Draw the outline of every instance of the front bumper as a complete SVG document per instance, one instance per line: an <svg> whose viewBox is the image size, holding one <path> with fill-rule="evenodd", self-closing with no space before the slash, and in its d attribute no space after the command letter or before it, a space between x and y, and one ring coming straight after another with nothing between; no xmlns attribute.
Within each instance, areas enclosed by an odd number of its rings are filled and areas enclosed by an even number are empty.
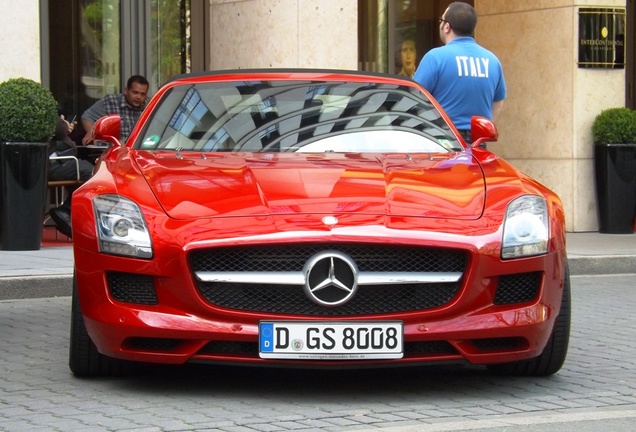
<svg viewBox="0 0 636 432"><path fill-rule="evenodd" d="M89 335L101 353L111 357L135 361L178 364L190 361L264 365L327 367L355 367L466 361L473 364L493 364L532 358L541 354L550 336L561 302L566 253L562 250L543 256L503 262L493 255L472 253L457 294L447 303L424 310L341 316L318 316L232 309L213 305L202 295L183 251L164 250L151 261L133 260L120 257L107 256L86 250L76 250L82 257L76 260L76 279L81 307ZM258 323L263 320L374 321L398 320L404 323L404 355L401 359L347 360L285 360L260 358L258 351ZM111 278L112 274L137 277L141 275L154 286L155 298L145 303L131 302L113 295ZM515 279L517 275L533 275L537 284L535 297L501 302L495 302L503 280Z"/></svg>

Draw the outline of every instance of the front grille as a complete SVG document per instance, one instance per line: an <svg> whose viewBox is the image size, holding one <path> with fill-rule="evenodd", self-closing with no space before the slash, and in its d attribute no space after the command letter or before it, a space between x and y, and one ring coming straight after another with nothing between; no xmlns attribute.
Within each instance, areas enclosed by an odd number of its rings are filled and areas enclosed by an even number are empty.
<svg viewBox="0 0 636 432"><path fill-rule="evenodd" d="M356 295L343 305L335 307L320 306L308 299L301 285L218 282L198 282L197 286L202 296L209 302L220 307L245 311L316 316L340 316L404 312L428 309L444 305L457 296L461 282L441 283L420 283L359 286ZM313 255L326 250L334 250L348 255L355 261L360 273L385 272L405 273L412 272L464 272L467 259L463 251L388 245L359 245L339 244L313 245L280 245L256 247L241 247L212 249L193 251L189 256L193 272L301 272L306 263Z"/></svg>
<svg viewBox="0 0 636 432"><path fill-rule="evenodd" d="M130 303L150 305L156 305L158 301L154 283L154 279L152 276L111 271L106 273L107 282L110 294L114 300L126 303Z"/></svg>
<svg viewBox="0 0 636 432"><path fill-rule="evenodd" d="M499 279L494 300L494 304L499 305L504 305L524 303L534 300L538 295L542 276L540 272L532 272L528 273L523 273L499 276Z"/></svg>
<svg viewBox="0 0 636 432"><path fill-rule="evenodd" d="M192 271L239 272L286 272L301 271L309 258L319 252L327 250L335 250L349 255L356 263L361 272L463 272L466 264L466 255L463 251L405 246L380 245L312 244L310 245L283 245L234 247L199 250L194 251L189 255Z"/></svg>
<svg viewBox="0 0 636 432"><path fill-rule="evenodd" d="M341 306L328 308L320 306L310 300L304 292L302 286L245 284L217 283L199 283L198 287L201 293L206 300L218 306L233 309L286 314L296 314L316 316L341 316L403 312L434 308L441 306L452 300L459 290L459 283L445 284L396 285L388 286L366 286L358 287L358 292L351 300Z"/></svg>

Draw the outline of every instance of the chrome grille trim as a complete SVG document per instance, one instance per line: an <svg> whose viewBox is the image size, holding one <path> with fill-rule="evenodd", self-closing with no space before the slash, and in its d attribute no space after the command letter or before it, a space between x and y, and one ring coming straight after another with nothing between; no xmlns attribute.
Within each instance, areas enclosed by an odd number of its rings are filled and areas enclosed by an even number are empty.
<svg viewBox="0 0 636 432"><path fill-rule="evenodd" d="M205 282L221 282L250 284L255 283L265 284L302 285L306 283L306 275L302 272L216 272L203 271L194 273L198 281ZM361 272L358 277L358 285L372 285L381 284L386 285L420 283L439 283L458 282L462 275L460 272L433 272L405 273L395 272L367 273Z"/></svg>

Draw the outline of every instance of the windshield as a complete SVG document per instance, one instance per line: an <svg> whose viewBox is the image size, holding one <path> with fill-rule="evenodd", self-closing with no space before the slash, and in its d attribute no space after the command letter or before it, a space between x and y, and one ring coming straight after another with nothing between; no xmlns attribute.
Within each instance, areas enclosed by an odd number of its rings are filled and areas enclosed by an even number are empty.
<svg viewBox="0 0 636 432"><path fill-rule="evenodd" d="M185 84L173 88L163 96L134 145L136 149L214 152L446 152L462 149L439 112L423 93L412 87L364 82L273 81L246 81Z"/></svg>

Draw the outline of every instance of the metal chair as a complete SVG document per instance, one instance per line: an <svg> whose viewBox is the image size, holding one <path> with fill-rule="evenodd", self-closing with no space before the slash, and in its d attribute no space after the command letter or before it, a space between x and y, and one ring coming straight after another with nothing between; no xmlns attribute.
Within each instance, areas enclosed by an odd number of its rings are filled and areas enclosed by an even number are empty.
<svg viewBox="0 0 636 432"><path fill-rule="evenodd" d="M47 188L51 198L48 199L48 206L45 215L44 222L44 226L49 226L51 219L49 213L50 208L60 206L68 197L72 190L78 187L84 183L80 178L79 159L75 156L70 155L68 156L51 156L49 160L75 160L76 174L75 179L48 181ZM59 234L56 229L56 239L59 239Z"/></svg>

